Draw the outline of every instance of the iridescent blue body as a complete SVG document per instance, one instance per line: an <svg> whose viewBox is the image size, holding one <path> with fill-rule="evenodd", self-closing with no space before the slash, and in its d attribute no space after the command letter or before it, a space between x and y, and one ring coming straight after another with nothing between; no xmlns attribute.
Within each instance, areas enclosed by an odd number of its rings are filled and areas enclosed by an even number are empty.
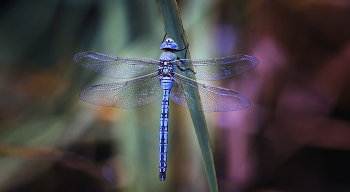
<svg viewBox="0 0 350 192"><path fill-rule="evenodd" d="M114 107L119 108L132 108L148 104L153 102L163 95L160 120L159 141L159 180L164 181L166 177L167 158L168 136L169 97L177 104L189 109L207 112L211 112L241 110L250 106L250 102L244 95L232 90L214 86L202 84L194 80L186 77L191 73L195 75L198 80L219 80L231 77L247 71L258 65L259 61L254 57L246 55L236 55L213 59L180 59L175 53L179 51L187 51L187 46L179 50L176 43L170 37L162 42L161 49L163 52L158 60L143 58L136 58L116 57L93 52L84 52L75 55L73 59L79 65L108 77L119 79L130 78L136 78L129 81L100 84L92 86L81 92L80 97L83 101L97 105ZM198 106L194 103L200 99L202 106Z"/></svg>
<svg viewBox="0 0 350 192"><path fill-rule="evenodd" d="M173 50L177 50L177 46L171 46L166 40L161 47L162 50L167 50L162 53L159 60L161 64L160 65L158 73L160 79L160 83L163 89L163 97L161 111L160 121L159 144L159 180L164 181L166 177L167 150L168 142L168 128L169 106L169 102L170 92L174 83L173 77L174 68L175 66L171 63L179 57L175 54Z"/></svg>

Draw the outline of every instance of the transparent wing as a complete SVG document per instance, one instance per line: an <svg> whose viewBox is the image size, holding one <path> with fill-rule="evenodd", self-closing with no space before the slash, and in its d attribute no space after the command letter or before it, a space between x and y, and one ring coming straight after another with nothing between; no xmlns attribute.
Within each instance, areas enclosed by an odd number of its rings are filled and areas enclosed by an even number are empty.
<svg viewBox="0 0 350 192"><path fill-rule="evenodd" d="M197 80L219 80L231 77L245 72L257 66L259 63L258 59L252 56L246 55L234 55L220 58L210 59L183 59L173 62L178 65L180 68L185 69L189 67L192 64L195 75ZM193 73L189 70L185 71L177 70L178 73L182 75L187 76L186 72L187 73Z"/></svg>
<svg viewBox="0 0 350 192"><path fill-rule="evenodd" d="M175 74L174 78L175 82L172 88L170 95L171 99L176 103L184 107L199 111L210 112L231 111L236 110L240 110L246 108L250 106L250 101L243 95L237 92L232 90L214 86L199 83L195 81L178 74ZM196 104L199 98L195 96L197 95L196 90L200 91L199 92L200 98L202 105L202 109ZM187 90L188 92L184 91Z"/></svg>
<svg viewBox="0 0 350 192"><path fill-rule="evenodd" d="M95 85L88 88L81 92L80 99L86 102L97 105L113 107L120 108L131 108L140 106L148 104L153 102L157 100L162 94L162 89L159 82L156 72L130 81L110 83Z"/></svg>
<svg viewBox="0 0 350 192"><path fill-rule="evenodd" d="M99 73L107 77L116 78L133 78L142 76L156 71L158 67L158 61L156 60L145 58L138 58L116 57L107 55L99 53L91 52L84 52L74 55L73 59L75 62L83 67L95 72Z"/></svg>

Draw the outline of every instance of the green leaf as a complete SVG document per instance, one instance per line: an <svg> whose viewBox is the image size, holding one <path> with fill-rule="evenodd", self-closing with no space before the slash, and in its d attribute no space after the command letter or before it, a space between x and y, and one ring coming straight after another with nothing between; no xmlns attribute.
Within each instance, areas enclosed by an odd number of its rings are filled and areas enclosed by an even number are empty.
<svg viewBox="0 0 350 192"><path fill-rule="evenodd" d="M217 192L218 188L216 175L213 157L208 131L207 129L205 117L203 112L192 110L190 112L196 133L197 137L201 150L207 175L209 186L211 192ZM187 43L183 28L179 11L175 0L158 0L159 5L163 19L164 25L169 37L171 37L177 43L179 48L184 47L183 41L181 35L183 35L184 41ZM197 93L198 100L194 103L188 103L189 105L193 105L202 108L199 95L198 90L188 90L191 89L195 89L192 87L188 87L184 86L185 92ZM178 52L179 58L184 58L185 55L185 51ZM190 74L189 78L195 79L194 74ZM189 50L186 58L190 58Z"/></svg>

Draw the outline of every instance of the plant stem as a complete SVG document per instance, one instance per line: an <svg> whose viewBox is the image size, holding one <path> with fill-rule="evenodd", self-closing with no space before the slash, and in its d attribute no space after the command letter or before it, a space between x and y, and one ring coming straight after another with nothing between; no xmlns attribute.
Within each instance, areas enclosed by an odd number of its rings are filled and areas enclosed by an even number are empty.
<svg viewBox="0 0 350 192"><path fill-rule="evenodd" d="M210 189L211 192L215 192L219 191L218 188L216 175L213 157L210 140L206 124L204 113L200 111L190 110L190 112L196 133L198 142L201 150L207 176ZM183 35L184 40L187 45L186 38L184 32L179 11L175 0L158 0L158 2L163 19L164 25L169 37L170 37L177 43L179 48L186 46L181 44L183 41L181 35ZM198 94L195 96L199 99L194 103L188 103L188 105L194 105L202 108L202 107L198 90L190 90L195 88L182 85L186 92ZM178 56L183 59L185 55L185 51L180 51L182 52L178 52ZM195 79L195 75L191 72L189 78ZM187 56L188 60L191 57L188 50Z"/></svg>

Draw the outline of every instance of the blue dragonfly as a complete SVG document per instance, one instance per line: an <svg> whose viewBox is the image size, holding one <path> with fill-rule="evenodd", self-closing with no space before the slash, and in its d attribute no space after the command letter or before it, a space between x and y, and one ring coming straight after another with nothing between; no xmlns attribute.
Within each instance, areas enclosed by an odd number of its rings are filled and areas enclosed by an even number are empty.
<svg viewBox="0 0 350 192"><path fill-rule="evenodd" d="M192 79L188 78L189 73L195 74L196 79L201 80L219 80L231 77L247 71L257 66L259 62L255 57L246 55L236 55L213 59L180 59L175 53L183 50L187 52L188 45L180 50L173 39L164 37L160 49L163 51L158 60L143 58L116 57L94 52L84 52L76 54L73 59L78 64L90 70L111 78L122 79L135 78L129 81L100 84L92 86L81 92L80 99L91 104L120 108L131 108L145 105L156 101L161 96L163 96L160 119L159 148L159 177L160 181L164 181L166 177L168 134L169 97L177 104L183 107L198 111L211 112L216 112L238 110L244 109L250 106L250 101L244 95L232 90L200 83ZM198 99L201 99L202 107L195 104Z"/></svg>

